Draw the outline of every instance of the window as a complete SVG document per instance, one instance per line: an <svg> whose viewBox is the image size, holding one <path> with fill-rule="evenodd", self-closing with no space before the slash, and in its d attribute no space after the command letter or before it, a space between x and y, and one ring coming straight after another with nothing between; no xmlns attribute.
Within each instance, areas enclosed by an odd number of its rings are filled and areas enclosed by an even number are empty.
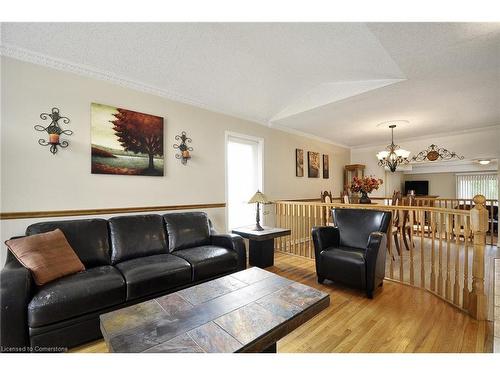
<svg viewBox="0 0 500 375"><path fill-rule="evenodd" d="M254 195L257 190L262 190L262 150L263 140L242 135L238 135L231 133L226 133L226 189L227 211L227 226L229 230L233 228L250 225L255 223L256 206L252 204L248 204L248 200Z"/></svg>
<svg viewBox="0 0 500 375"><path fill-rule="evenodd" d="M498 199L498 176L494 173L479 173L475 174L456 174L457 199L472 199L475 195L482 194L488 199Z"/></svg>

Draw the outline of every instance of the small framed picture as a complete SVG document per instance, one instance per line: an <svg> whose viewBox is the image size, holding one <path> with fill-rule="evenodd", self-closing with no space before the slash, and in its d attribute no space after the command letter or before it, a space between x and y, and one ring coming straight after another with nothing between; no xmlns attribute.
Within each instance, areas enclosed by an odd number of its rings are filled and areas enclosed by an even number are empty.
<svg viewBox="0 0 500 375"><path fill-rule="evenodd" d="M318 152L314 152L308 151L308 177L313 178L318 178L320 173L320 155Z"/></svg>
<svg viewBox="0 0 500 375"><path fill-rule="evenodd" d="M329 177L329 156L325 154L323 154L323 177L324 179L328 179Z"/></svg>
<svg viewBox="0 0 500 375"><path fill-rule="evenodd" d="M299 177L303 177L304 175L304 151L301 149L296 149L296 176Z"/></svg>

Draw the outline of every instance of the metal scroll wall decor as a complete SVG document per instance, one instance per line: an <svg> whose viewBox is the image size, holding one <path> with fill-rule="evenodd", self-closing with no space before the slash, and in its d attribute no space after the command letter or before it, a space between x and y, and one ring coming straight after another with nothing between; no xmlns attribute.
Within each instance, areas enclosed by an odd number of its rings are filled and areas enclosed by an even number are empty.
<svg viewBox="0 0 500 375"><path fill-rule="evenodd" d="M69 124L70 120L68 117L61 116L58 108L54 107L51 111L51 113L44 113L40 114L40 118L43 120L51 119L51 123L46 127L39 125L35 125L34 129L41 132L47 132L49 137L48 141L42 138L38 140L38 143L43 146L50 146L49 151L54 155L58 152L58 147L65 148L69 145L67 141L60 141L60 134L68 135L72 135L74 131L68 130L64 130L59 126L58 122L61 121L65 124Z"/></svg>
<svg viewBox="0 0 500 375"><path fill-rule="evenodd" d="M412 161L420 162L427 161L447 160L456 159L463 160L465 156L458 155L454 152L438 146L431 144L428 148L420 152L416 155L412 157Z"/></svg>
<svg viewBox="0 0 500 375"><path fill-rule="evenodd" d="M175 135L175 140L180 141L181 141L180 144L174 144L172 148L180 150L180 154L175 155L177 159L180 159L182 164L185 165L187 164L187 160L191 158L190 151L193 151L193 148L187 145L187 143L191 143L192 139L188 137L187 136L185 131L182 131L180 135Z"/></svg>

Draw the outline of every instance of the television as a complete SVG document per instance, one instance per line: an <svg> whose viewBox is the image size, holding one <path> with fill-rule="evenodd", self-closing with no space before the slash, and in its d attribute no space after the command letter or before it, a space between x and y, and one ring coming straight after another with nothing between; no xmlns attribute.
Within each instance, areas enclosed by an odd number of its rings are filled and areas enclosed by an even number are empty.
<svg viewBox="0 0 500 375"><path fill-rule="evenodd" d="M429 182L427 181L405 181L405 195L407 195L411 189L415 191L415 195L428 195L429 193L429 188L428 190Z"/></svg>

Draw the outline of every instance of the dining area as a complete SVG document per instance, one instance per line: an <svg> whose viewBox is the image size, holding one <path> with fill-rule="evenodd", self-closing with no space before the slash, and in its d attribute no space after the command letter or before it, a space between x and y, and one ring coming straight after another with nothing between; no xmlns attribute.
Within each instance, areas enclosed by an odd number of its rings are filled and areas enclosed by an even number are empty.
<svg viewBox="0 0 500 375"><path fill-rule="evenodd" d="M498 257L497 236L497 229L491 225L489 206L498 205L498 202L489 202L480 194L465 202L448 199L421 197L414 195L403 196L401 192L395 190L391 197L370 197L370 203L355 202L348 194L334 197L329 191L322 191L317 200L291 201L276 201L276 226L290 229L290 235L275 239L275 250L285 253L314 259L314 250L311 233L313 227L328 226L335 226L332 211L337 208L346 208L383 211L391 211L391 224L387 232L386 275L387 279L424 289L447 301L460 309L468 308L472 291L486 295L490 291L491 277L488 266L494 257ZM460 209L459 204L469 204L470 210Z"/></svg>

